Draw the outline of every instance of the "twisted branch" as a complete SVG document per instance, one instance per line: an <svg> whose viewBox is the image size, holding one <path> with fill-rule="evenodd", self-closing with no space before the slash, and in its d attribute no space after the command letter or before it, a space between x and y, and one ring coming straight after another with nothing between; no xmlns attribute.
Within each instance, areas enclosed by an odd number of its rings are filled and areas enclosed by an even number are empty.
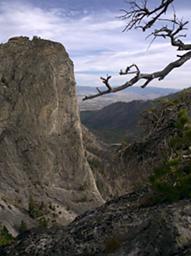
<svg viewBox="0 0 191 256"><path fill-rule="evenodd" d="M187 21L179 20L174 13L174 18L172 19L161 19L161 21L165 21L170 23L172 24L172 28L168 28L170 27L167 25L164 26L159 29L157 29L148 36L154 36L154 39L158 38L156 37L161 37L165 39L168 38L169 38L172 46L178 47L177 51L186 51L191 50L191 44L186 44L179 38L185 38L186 36L186 34L179 34L183 31L187 30L186 25L188 25L189 22Z"/></svg>
<svg viewBox="0 0 191 256"><path fill-rule="evenodd" d="M124 30L124 31L129 30L133 28L140 28L144 31L152 27L161 16L162 14L166 13L167 10L170 5L171 4L172 4L174 0L161 0L161 3L155 8L150 10L148 6L148 2L149 1L145 0L144 1L142 5L137 3L136 1L131 1L127 3L130 5L129 11L128 11L124 9L120 10L124 12L125 13L121 16L122 20L127 20L128 22ZM149 19L151 16L151 19L147 21L148 17Z"/></svg>
<svg viewBox="0 0 191 256"><path fill-rule="evenodd" d="M181 56L179 56L179 58L173 62L167 65L163 70L151 73L141 73L136 65L134 64L132 65L137 67L137 71L134 77L123 84L119 86L115 87L109 87L111 88L104 91L100 91L100 89L97 94L86 96L83 99L83 101L90 99L91 99L104 95L111 93L114 93L125 89L136 84L137 82L141 80L145 80L141 87L144 88L154 79L163 80L172 70L181 66L190 59L191 59L191 51L188 52ZM119 75L125 75L132 74L132 72L127 72L120 71ZM130 70L128 66L126 70Z"/></svg>
<svg viewBox="0 0 191 256"><path fill-rule="evenodd" d="M123 90L138 83L140 80L143 81L142 88L145 88L151 81L155 79L162 80L173 70L181 66L186 62L191 59L191 44L185 44L181 38L185 38L187 34L182 34L183 31L187 30L186 26L188 23L188 21L179 20L176 15L171 19L163 19L159 17L166 12L169 6L174 0L161 0L159 6L149 11L147 4L147 0L144 0L143 5L139 5L136 1L130 2L129 3L131 7L129 11L124 10L125 14L121 17L128 20L127 26L124 28L127 30L134 28L140 28L144 31L151 27L159 20L161 22L165 22L169 25L162 26L160 29L156 29L148 36L153 36L155 41L156 37L161 37L165 39L169 38L172 46L177 48L178 51L187 51L182 55L177 55L178 59L172 62L167 65L161 70L156 72L150 73L141 73L137 65L133 64L127 67L124 71L120 69L119 75L134 75L132 78L123 84L115 87L112 87L108 81L113 77L109 76L105 78L101 77L102 82L104 83L107 89L103 91L97 88L98 93L90 96L86 96L82 99L85 100L92 99L106 94L113 93ZM145 22L145 18L148 18L147 22ZM141 24L144 23L144 25Z"/></svg>

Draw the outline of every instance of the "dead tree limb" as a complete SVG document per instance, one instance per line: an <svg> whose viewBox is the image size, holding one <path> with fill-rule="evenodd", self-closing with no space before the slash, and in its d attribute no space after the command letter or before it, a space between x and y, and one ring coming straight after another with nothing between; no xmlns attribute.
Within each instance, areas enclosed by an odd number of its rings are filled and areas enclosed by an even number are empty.
<svg viewBox="0 0 191 256"><path fill-rule="evenodd" d="M124 20L128 21L126 26L123 31L127 30L131 30L133 28L140 28L144 31L145 31L153 26L158 20L167 10L174 0L161 0L159 5L153 9L149 9L148 4L148 0L143 0L145 1L141 4L137 4L138 1L130 1L127 3L131 6L130 7L128 11L124 9L120 10L125 13L120 17Z"/></svg>
<svg viewBox="0 0 191 256"><path fill-rule="evenodd" d="M188 52L181 56L176 60L167 65L163 70L151 73L141 73L140 71L136 73L136 74L133 78L121 85L116 87L109 87L112 89L108 89L104 91L100 91L96 94L88 96L85 96L83 99L84 101L90 99L91 99L104 95L111 93L114 93L125 89L136 84L137 82L141 80L145 80L141 87L144 88L154 79L163 80L172 70L181 66L190 59L191 59L191 51ZM130 74L132 73L127 73L127 75ZM123 74L124 75L125 71Z"/></svg>
<svg viewBox="0 0 191 256"><path fill-rule="evenodd" d="M136 1L129 2L130 6L130 11L123 10L126 12L121 18L129 20L125 29L125 30L129 30L133 28L140 28L144 31L151 27L158 21L160 21L160 25L165 22L165 25L159 28L154 30L149 36L153 36L154 39L161 37L165 39L169 39L172 46L177 48L177 51L183 51L184 53L180 55L177 55L178 59L166 65L163 69L156 72L150 73L142 73L136 64L133 64L127 67L124 71L120 69L119 75L132 75L134 76L123 84L115 87L112 87L109 82L112 77L107 75L106 78L101 77L102 83L104 83L107 89L102 91L97 87L98 92L97 94L86 96L82 99L85 100L92 99L106 94L113 93L123 90L138 83L139 81L143 81L142 88L144 88L152 81L156 79L163 80L170 72L176 68L178 68L191 59L191 44L186 44L183 40L187 35L183 33L187 30L186 26L188 23L188 21L179 20L175 13L172 19L162 18L162 14L166 13L167 10L174 0L161 0L159 6L149 11L148 5L148 1L144 0L143 5L139 5ZM147 21L144 19L147 18Z"/></svg>

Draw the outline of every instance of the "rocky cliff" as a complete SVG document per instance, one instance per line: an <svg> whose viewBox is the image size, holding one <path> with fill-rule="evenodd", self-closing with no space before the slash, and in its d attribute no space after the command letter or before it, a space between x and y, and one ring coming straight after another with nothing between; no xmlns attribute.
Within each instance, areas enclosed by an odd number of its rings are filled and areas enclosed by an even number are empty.
<svg viewBox="0 0 191 256"><path fill-rule="evenodd" d="M111 199L114 196L119 195L118 191L122 190L120 186L121 185L116 182L117 173L119 170L114 153L109 145L106 144L101 141L84 126L82 125L83 142L86 152L86 157L94 175L97 187L102 196L105 200Z"/></svg>
<svg viewBox="0 0 191 256"><path fill-rule="evenodd" d="M75 81L73 71L73 64L65 50L61 44L35 38L31 40L25 37L11 38L7 43L0 45L0 223L5 226L15 235L21 222L25 221L29 228L34 225L43 217L48 223L57 221L63 223L70 221L77 215L88 209L99 205L103 201L97 189L92 172L86 160L82 143L82 135L75 92Z"/></svg>
<svg viewBox="0 0 191 256"><path fill-rule="evenodd" d="M191 256L191 225L190 221L191 215L191 207L190 200L185 200L172 204L156 205L152 205L149 196L148 191L143 190L138 192L123 196L109 202L97 209L90 211L79 217L73 222L66 227L59 227L44 231L33 231L22 234L12 246L6 248L2 248L0 252L2 256L26 256L30 255L49 256L106 256L106 255L119 256Z"/></svg>

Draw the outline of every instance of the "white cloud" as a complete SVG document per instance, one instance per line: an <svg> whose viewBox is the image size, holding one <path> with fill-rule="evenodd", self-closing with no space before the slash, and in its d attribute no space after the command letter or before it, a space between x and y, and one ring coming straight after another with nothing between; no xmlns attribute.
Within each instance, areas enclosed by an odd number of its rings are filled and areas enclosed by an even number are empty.
<svg viewBox="0 0 191 256"><path fill-rule="evenodd" d="M18 35L25 35L31 37L35 35L48 39L62 42L68 51L74 61L77 81L79 85L99 85L99 75L110 73L114 74L113 83L120 83L122 78L117 78L117 72L121 69L133 63L137 63L143 72L149 72L157 70L164 67L168 63L176 58L176 52L166 40L155 43L148 49L149 41L145 41L144 34L133 31L126 33L121 32L124 26L122 21L116 18L115 14L107 12L93 15L86 13L84 17L72 18L66 15L67 11L62 9L42 9L29 4L10 1L0 2L0 24L1 30L0 41L5 42L10 37ZM189 72L190 64L188 64L169 75L164 81L160 82L160 86L177 87L184 87L189 86L190 77ZM188 17L188 11L181 11L181 16ZM154 84L159 84L159 82L154 82Z"/></svg>

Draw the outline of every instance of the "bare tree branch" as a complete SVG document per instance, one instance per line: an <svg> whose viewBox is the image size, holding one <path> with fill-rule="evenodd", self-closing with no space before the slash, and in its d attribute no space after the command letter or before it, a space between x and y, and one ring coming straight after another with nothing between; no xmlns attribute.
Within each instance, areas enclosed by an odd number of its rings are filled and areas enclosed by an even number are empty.
<svg viewBox="0 0 191 256"><path fill-rule="evenodd" d="M152 27L161 16L162 14L166 13L167 10L170 5L171 4L172 4L174 0L161 0L160 4L155 8L150 10L149 9L147 0L144 0L143 4L142 5L137 3L137 1L131 1L127 3L130 5L129 11L128 11L124 9L121 10L125 13L120 17L124 20L128 21L126 26L124 30L130 30L133 28L140 28L144 31Z"/></svg>
<svg viewBox="0 0 191 256"><path fill-rule="evenodd" d="M110 92L112 89L112 88L109 83L109 81L111 78L111 76L107 76L107 78L103 78L103 77L100 78L105 85L108 89Z"/></svg>
<svg viewBox="0 0 191 256"><path fill-rule="evenodd" d="M108 89L104 91L100 91L96 94L88 96L83 97L83 101L90 99L91 99L104 95L111 93L114 93L125 89L136 84L137 82L141 80L145 80L142 86L140 87L145 88L153 79L163 80L172 70L181 66L190 59L191 59L191 51L190 51L179 57L176 61L172 62L166 66L163 70L151 73L141 73L137 66L137 70L138 70L136 74L133 78L121 85L116 87L111 87L111 89ZM123 74L120 70L120 74L123 75L126 73L128 76L128 74L132 74L132 72L123 72ZM135 65L136 64L132 65L135 66Z"/></svg>
<svg viewBox="0 0 191 256"><path fill-rule="evenodd" d="M162 19L162 21L164 21L172 23L172 28L168 28L170 27L167 25L164 26L159 29L157 29L148 36L154 36L154 38L161 37L165 39L168 38L170 39L172 47L173 46L178 47L177 51L186 51L191 50L191 44L186 44L179 38L185 38L186 36L186 34L179 34L183 31L187 30L186 26L189 22L188 21L178 20L176 16L175 14L173 19Z"/></svg>
<svg viewBox="0 0 191 256"><path fill-rule="evenodd" d="M161 80L165 78L172 70L181 66L186 62L191 59L191 44L184 43L182 39L187 36L182 32L187 30L186 26L188 23L188 21L179 20L176 16L176 13L172 19L165 18L161 18L162 14L166 13L169 6L175 0L161 0L159 6L153 9L149 10L148 5L148 1L144 0L143 5L138 5L137 1L133 1L129 2L130 6L130 11L122 10L126 13L121 17L128 20L125 30L128 30L134 28L140 28L144 31L151 27L158 21L161 23L165 22L166 24L159 28L154 30L149 36L153 36L153 40L159 37L166 39L170 39L170 42L173 47L177 47L177 51L184 51L184 54L180 55L177 55L178 59L172 62L167 65L161 70L156 72L150 73L141 73L137 65L133 64L127 67L124 71L120 69L119 75L134 75L133 77L123 84L115 87L112 87L109 82L112 76L108 76L105 78L101 77L102 83L104 83L107 89L103 91L97 88L98 93L90 96L86 96L82 99L85 100L92 99L106 94L113 93L123 90L138 83L139 81L143 81L142 88L145 88L151 81L156 79ZM147 19L145 22L145 17Z"/></svg>

